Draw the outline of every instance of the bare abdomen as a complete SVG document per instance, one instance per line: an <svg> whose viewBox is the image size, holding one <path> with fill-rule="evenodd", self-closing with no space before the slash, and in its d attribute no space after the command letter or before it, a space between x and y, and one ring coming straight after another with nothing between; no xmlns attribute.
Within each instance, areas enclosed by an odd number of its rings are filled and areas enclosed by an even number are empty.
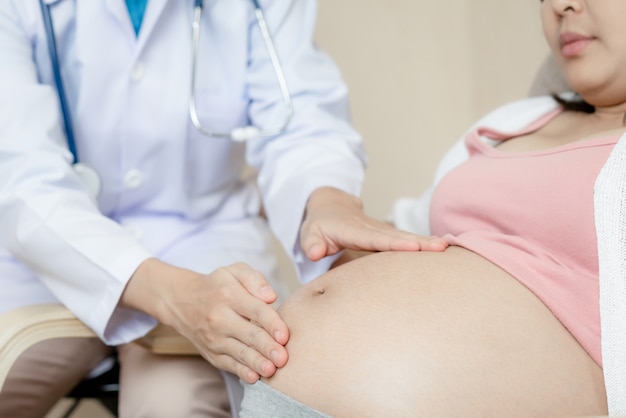
<svg viewBox="0 0 626 418"><path fill-rule="evenodd" d="M478 255L458 247L452 247L442 253L380 253L361 258L331 271L297 291L280 310L292 333L287 347L290 357L288 364L267 382L291 397L336 417L396 417L501 416L512 417L588 415L606 413L606 403L601 370L544 305L529 291L506 273Z"/></svg>

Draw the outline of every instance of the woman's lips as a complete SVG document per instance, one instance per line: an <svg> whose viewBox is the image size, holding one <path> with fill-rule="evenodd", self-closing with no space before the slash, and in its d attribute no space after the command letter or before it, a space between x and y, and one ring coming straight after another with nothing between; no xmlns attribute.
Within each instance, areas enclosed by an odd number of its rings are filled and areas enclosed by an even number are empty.
<svg viewBox="0 0 626 418"><path fill-rule="evenodd" d="M580 34L572 32L564 32L559 37L559 43L561 50L562 55L567 58L571 58L579 55L594 39L593 37Z"/></svg>

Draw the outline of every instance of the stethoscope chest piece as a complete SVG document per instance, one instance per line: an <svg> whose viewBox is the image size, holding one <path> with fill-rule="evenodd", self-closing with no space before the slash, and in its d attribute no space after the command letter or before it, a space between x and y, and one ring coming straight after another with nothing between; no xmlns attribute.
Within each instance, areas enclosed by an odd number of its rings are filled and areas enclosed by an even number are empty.
<svg viewBox="0 0 626 418"><path fill-rule="evenodd" d="M76 173L81 180L87 190L92 197L97 198L100 194L102 190L102 182L99 175L95 169L86 164L82 163L73 163L73 168Z"/></svg>

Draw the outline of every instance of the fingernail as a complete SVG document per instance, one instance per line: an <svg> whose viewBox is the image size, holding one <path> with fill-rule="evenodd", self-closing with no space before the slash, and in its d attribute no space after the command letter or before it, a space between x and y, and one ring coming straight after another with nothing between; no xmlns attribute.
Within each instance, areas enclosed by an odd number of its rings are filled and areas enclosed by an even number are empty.
<svg viewBox="0 0 626 418"><path fill-rule="evenodd" d="M310 254L315 255L319 250L316 249L320 248L320 244L316 243L312 245L308 248L307 254L312 255Z"/></svg>
<svg viewBox="0 0 626 418"><path fill-rule="evenodd" d="M275 365L277 365L279 360L279 355L277 351L276 350L272 350L270 353L270 357Z"/></svg>
<svg viewBox="0 0 626 418"><path fill-rule="evenodd" d="M268 362L264 362L264 364L262 367L264 376L267 377L271 376L271 375L275 369L276 366L272 363Z"/></svg>
<svg viewBox="0 0 626 418"><path fill-rule="evenodd" d="M282 339L282 335L280 331L275 331L274 333L274 337L276 341L280 343L280 342Z"/></svg>
<svg viewBox="0 0 626 418"><path fill-rule="evenodd" d="M263 287L259 288L259 293L261 296L268 297L272 297L274 294L273 289L269 286L261 286Z"/></svg>

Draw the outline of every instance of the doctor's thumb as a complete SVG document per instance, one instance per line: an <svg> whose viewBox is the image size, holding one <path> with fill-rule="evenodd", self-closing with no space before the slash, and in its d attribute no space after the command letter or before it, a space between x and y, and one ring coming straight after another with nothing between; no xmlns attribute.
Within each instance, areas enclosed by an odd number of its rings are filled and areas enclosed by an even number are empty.
<svg viewBox="0 0 626 418"><path fill-rule="evenodd" d="M278 296L263 274L244 263L236 263L236 264L229 266L230 272L245 289L250 294L264 302L270 304L276 301Z"/></svg>
<svg viewBox="0 0 626 418"><path fill-rule="evenodd" d="M310 243L307 247L303 246L304 251L307 257L312 261L318 261L327 255L327 248L323 241L317 241Z"/></svg>

